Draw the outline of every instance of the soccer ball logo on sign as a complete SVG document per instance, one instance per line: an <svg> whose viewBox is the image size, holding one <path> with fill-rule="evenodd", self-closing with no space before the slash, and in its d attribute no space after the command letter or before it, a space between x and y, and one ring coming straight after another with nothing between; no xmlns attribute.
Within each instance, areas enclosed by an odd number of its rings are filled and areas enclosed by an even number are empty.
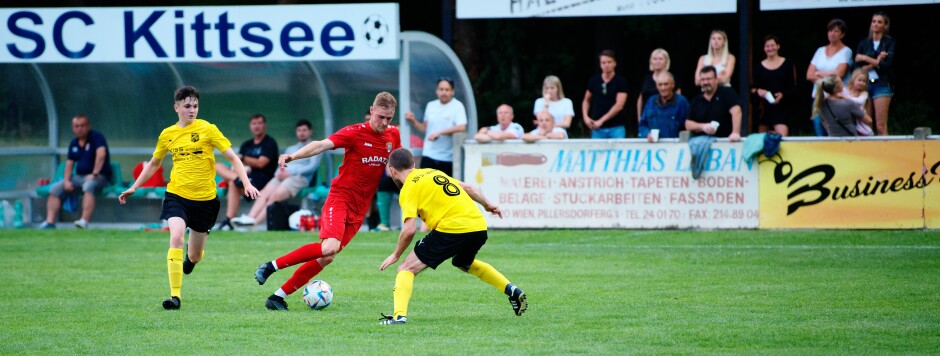
<svg viewBox="0 0 940 356"><path fill-rule="evenodd" d="M377 48L383 45L387 40L390 30L386 21L380 15L374 14L367 17L363 24L363 30L365 39L368 46L372 48Z"/></svg>

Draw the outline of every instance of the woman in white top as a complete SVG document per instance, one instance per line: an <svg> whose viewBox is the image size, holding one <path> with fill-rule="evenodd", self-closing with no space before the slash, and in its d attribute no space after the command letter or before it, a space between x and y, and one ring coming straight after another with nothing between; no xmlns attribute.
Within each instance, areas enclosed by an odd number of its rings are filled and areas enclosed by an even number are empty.
<svg viewBox="0 0 940 356"><path fill-rule="evenodd" d="M848 85L843 87L843 96L848 99L854 102L864 111L869 114L866 118L871 118L870 103L868 89L869 80L868 73L862 69L856 69L852 74ZM860 119L856 124L856 126L859 136L873 136L872 122L866 122Z"/></svg>
<svg viewBox="0 0 940 356"><path fill-rule="evenodd" d="M536 100L533 109L533 113L537 118L539 111L547 110L552 116L558 127L569 128L574 114L572 101L564 96L562 84L559 78L553 75L548 75L543 81L543 86L542 91L543 97Z"/></svg>
<svg viewBox="0 0 940 356"><path fill-rule="evenodd" d="M717 80L720 85L726 86L730 86L731 79L735 64L735 56L729 52L727 34L721 30L714 30L711 32L707 54L700 57L694 75L696 86L701 86L701 69L706 66L710 65L715 67L717 76Z"/></svg>
<svg viewBox="0 0 940 356"><path fill-rule="evenodd" d="M828 44L818 48L813 57L807 71L806 78L809 81L815 83L820 79L824 78L833 74L844 81L852 60L852 50L843 44L842 40L845 35L846 25L844 21L840 19L832 19L827 26L827 32ZM827 136L826 132L821 123L821 119L817 116L813 115L814 128L817 136ZM816 86L814 85L811 96L816 97Z"/></svg>

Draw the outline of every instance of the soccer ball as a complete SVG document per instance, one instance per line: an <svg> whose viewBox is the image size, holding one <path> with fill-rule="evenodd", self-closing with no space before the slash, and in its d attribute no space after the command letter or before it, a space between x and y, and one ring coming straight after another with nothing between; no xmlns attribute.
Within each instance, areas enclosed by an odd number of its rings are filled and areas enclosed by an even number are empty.
<svg viewBox="0 0 940 356"><path fill-rule="evenodd" d="M314 280L305 287L303 293L303 300L307 306L313 309L318 310L325 308L331 304L333 297L332 289L330 285L324 281L320 280Z"/></svg>
<svg viewBox="0 0 940 356"><path fill-rule="evenodd" d="M367 17L362 26L365 40L368 46L372 48L377 48L381 46L386 42L390 32L387 22L379 15L374 14Z"/></svg>

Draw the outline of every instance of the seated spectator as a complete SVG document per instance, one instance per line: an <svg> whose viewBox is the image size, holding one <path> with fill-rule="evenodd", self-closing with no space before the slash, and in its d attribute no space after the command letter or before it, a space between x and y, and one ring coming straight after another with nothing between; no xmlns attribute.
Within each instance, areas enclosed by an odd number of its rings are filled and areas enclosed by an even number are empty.
<svg viewBox="0 0 940 356"><path fill-rule="evenodd" d="M478 132L474 137L477 142L484 143L494 140L519 139L523 136L524 130L518 123L513 122L514 116L512 107L507 104L501 104L497 110L497 124L492 126L480 128Z"/></svg>
<svg viewBox="0 0 940 356"><path fill-rule="evenodd" d="M105 138L101 133L92 130L88 117L82 113L72 118L72 129L75 136L69 144L65 166L63 180L54 184L50 188L47 200L47 214L46 219L38 228L43 229L54 229L58 213L62 206L62 201L67 195L83 193L81 218L73 222L75 226L82 229L86 228L95 208L95 195L113 182L109 149Z"/></svg>
<svg viewBox="0 0 940 356"><path fill-rule="evenodd" d="M658 93L650 97L644 107L639 124L639 137L646 137L649 142L654 142L655 138L650 133L651 129L659 130L659 138L678 138L679 132L685 128L685 124L689 111L689 101L683 96L675 92L675 84L673 75L667 71L663 71L656 77L656 86Z"/></svg>
<svg viewBox="0 0 940 356"><path fill-rule="evenodd" d="M284 201L295 196L304 188L309 186L312 179L320 164L321 155L317 155L309 158L296 161L286 167L279 167L273 179L268 182L260 192L259 196L254 202L248 214L232 219L232 223L239 226L253 226L266 220L267 207L276 202ZM295 133L298 143L288 147L284 153L289 154L296 152L311 141L312 125L308 120L299 120L295 126Z"/></svg>
<svg viewBox="0 0 940 356"><path fill-rule="evenodd" d="M543 97L536 100L533 107L533 115L537 116L539 111L547 110L554 118L557 127L568 129L570 127L572 119L574 115L573 104L571 100L565 97L561 81L557 76L549 75L543 81L543 86L542 91Z"/></svg>
<svg viewBox="0 0 940 356"><path fill-rule="evenodd" d="M871 117L871 102L868 91L869 81L868 73L863 69L856 69L852 74L848 86L843 87L843 96L854 102ZM872 122L865 122L864 119L856 122L856 127L857 131L860 136L873 136Z"/></svg>
<svg viewBox="0 0 940 356"><path fill-rule="evenodd" d="M822 122L829 135L834 137L857 136L856 121L861 120L867 122L871 122L871 118L853 101L843 96L843 87L842 80L835 75L830 75L816 82L816 97L814 98L813 115L818 115L822 118Z"/></svg>
<svg viewBox="0 0 940 356"><path fill-rule="evenodd" d="M266 134L266 118L261 114L253 114L250 120L250 128L253 138L247 140L241 145L238 155L246 167L248 177L254 187L262 190L273 177L277 169L278 153L278 146L275 140ZM215 227L216 230L233 229L231 219L235 217L238 211L241 197L244 193L244 186L233 169L218 162L215 167L218 175L225 179L228 188L226 218Z"/></svg>
<svg viewBox="0 0 940 356"><path fill-rule="evenodd" d="M740 133L742 112L738 97L732 88L718 85L715 67L705 66L699 75L702 94L696 97L691 101L689 115L685 123L686 129L697 135L710 135L716 137L726 137L732 142L740 141Z"/></svg>
<svg viewBox="0 0 940 356"><path fill-rule="evenodd" d="M538 127L522 136L523 142L532 143L544 139L568 139L567 131L565 129L555 126L553 116L546 111L542 111L537 115Z"/></svg>

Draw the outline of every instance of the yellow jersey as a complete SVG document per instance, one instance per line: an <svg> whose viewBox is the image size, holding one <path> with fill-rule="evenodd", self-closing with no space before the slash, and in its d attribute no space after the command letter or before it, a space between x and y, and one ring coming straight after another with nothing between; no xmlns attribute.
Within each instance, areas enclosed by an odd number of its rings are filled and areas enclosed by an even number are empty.
<svg viewBox="0 0 940 356"><path fill-rule="evenodd" d="M438 170L428 169L414 169L408 176L403 185L400 195L400 203L403 219L420 217L428 227L434 230L446 233L463 233L487 230L486 221L478 206L472 199L460 186L459 181Z"/></svg>
<svg viewBox="0 0 940 356"><path fill-rule="evenodd" d="M173 165L171 173L171 179L166 191L197 202L211 200L216 198L215 166L214 149L223 152L231 147L231 143L220 131L217 126L201 119L196 119L193 123L183 128L175 124L163 130L159 136L153 156L162 160L168 152L172 154Z"/></svg>

